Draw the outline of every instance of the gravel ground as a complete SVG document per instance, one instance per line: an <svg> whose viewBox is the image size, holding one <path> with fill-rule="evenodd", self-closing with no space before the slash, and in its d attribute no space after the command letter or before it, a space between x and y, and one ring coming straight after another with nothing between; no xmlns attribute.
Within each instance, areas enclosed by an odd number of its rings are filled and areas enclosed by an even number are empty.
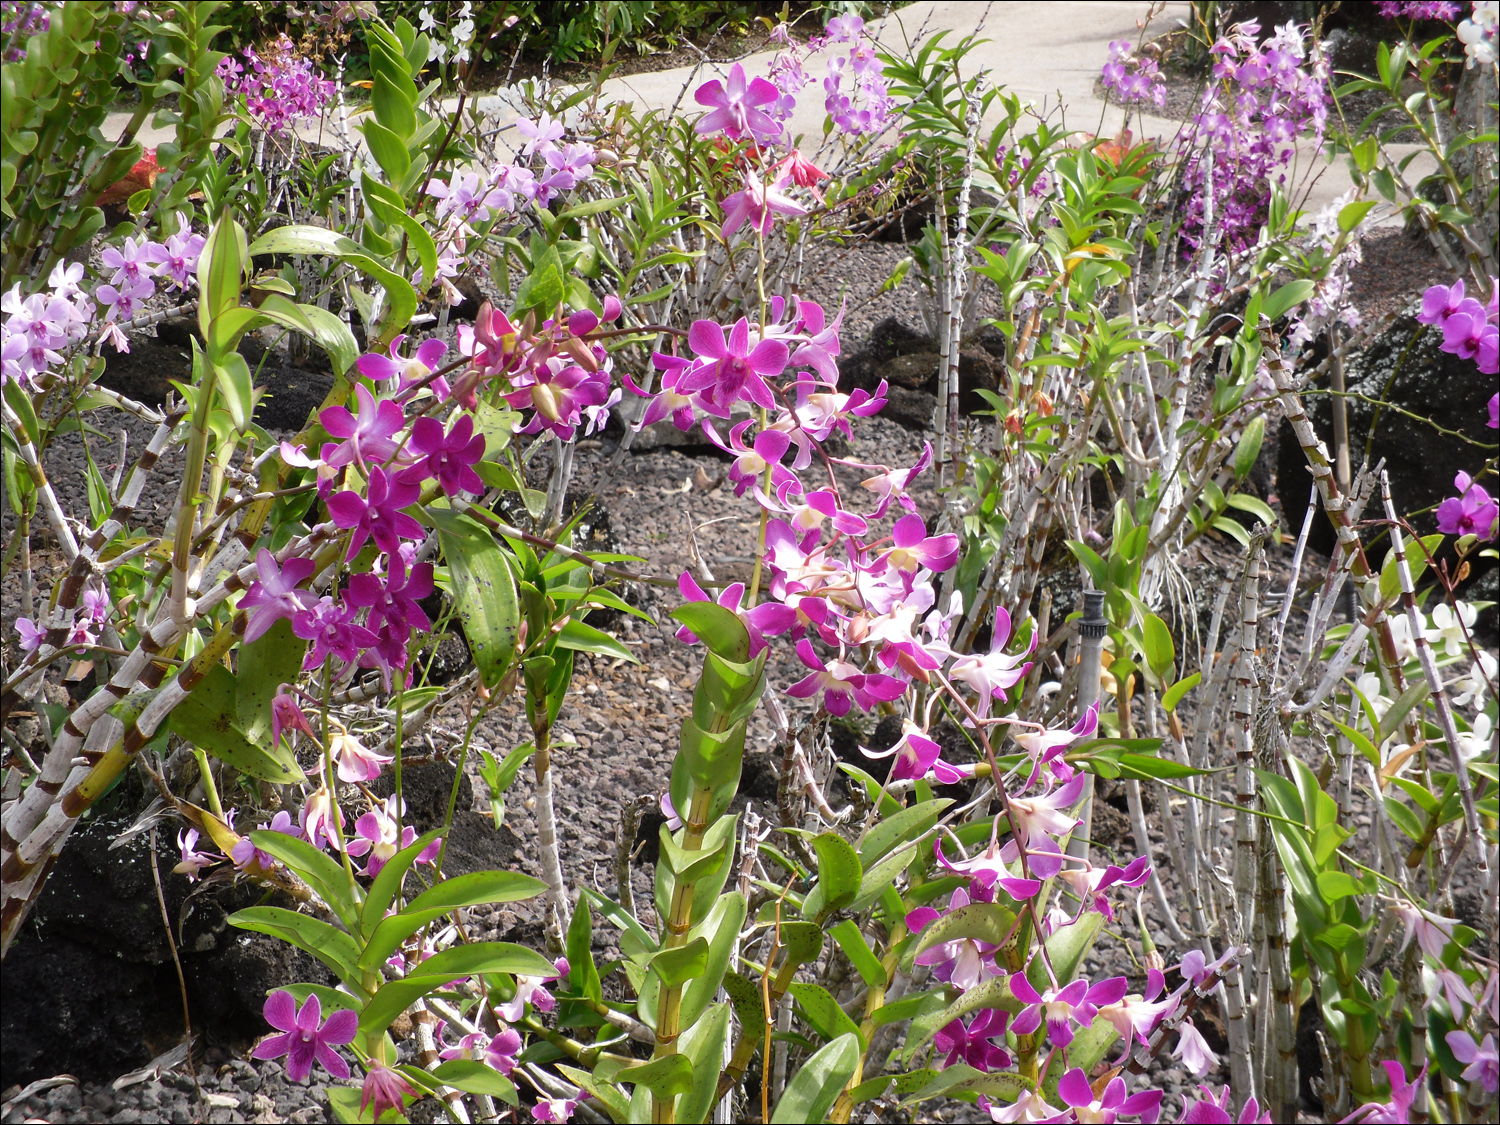
<svg viewBox="0 0 1500 1125"><path fill-rule="evenodd" d="M664 788L676 746L676 729L700 669L700 655L674 641L672 628L624 617L618 633L642 661L637 665L580 656L570 697L559 719L557 737L577 744L556 755L556 804L564 869L570 877L612 892L614 841L623 805ZM633 453L611 468L616 439L581 443L577 477L580 494L597 493L619 550L643 557L642 572L671 575L692 564L694 551L719 579L749 577L759 513L750 497L736 498L724 477L726 460L700 447ZM190 1075L174 1071L114 1090L107 1084L62 1084L7 1105L0 1122L331 1121L324 1084L290 1084L278 1063L245 1063L243 1056L212 1045L199 1062L198 1093ZM845 356L858 352L876 324L891 316L920 331L914 281L876 299L875 291L907 251L900 245L873 245L808 259L806 291L833 306L846 297ZM1355 299L1367 316L1378 314L1437 277L1425 245L1392 231L1366 241L1364 265L1353 275ZM849 457L894 466L910 464L921 451L922 436L877 416L856 428ZM55 441L46 466L65 510L87 511L81 436L72 433ZM162 461L143 495L137 523L158 528L175 501L181 453L175 448ZM94 455L108 477L119 458L119 429L128 431L130 459L146 444L151 426L103 414ZM475 742L500 754L529 737L522 710L514 701L480 723ZM525 903L499 910L474 912L474 936L491 939L537 931ZM1139 987L1138 943L1104 940L1089 960L1092 975L1126 972ZM507 821L528 856L535 833L526 770L507 801ZM1169 1093L1163 1110L1171 1118L1194 1083L1168 1056L1155 1061L1150 1077ZM917 1120L974 1121L987 1119L972 1107L945 1101L924 1106ZM756 712L747 741L747 758L763 760L773 736L764 712ZM1191 574L1219 572L1232 554L1206 545L1199 558L1180 560ZM642 607L660 619L677 598L645 586L638 591ZM1112 832L1133 855L1123 813L1105 806L1099 832ZM19 611L19 583L13 570L5 576L0 600L8 621ZM46 535L33 530L33 559L43 575L56 560ZM772 683L788 683L796 661L779 645L770 672ZM651 868L639 862L633 875L637 903L651 902ZM1156 856L1172 902L1182 901L1166 855ZM1149 896L1145 914L1164 953L1172 955ZM765 777L746 781L758 808L766 808ZM612 932L602 924L595 930L600 955L613 947ZM487 813L482 784L475 776L476 808ZM917 494L926 515L935 512L935 496ZM855 488L859 476L841 470L840 487ZM880 1121L910 1120L884 1107Z"/></svg>

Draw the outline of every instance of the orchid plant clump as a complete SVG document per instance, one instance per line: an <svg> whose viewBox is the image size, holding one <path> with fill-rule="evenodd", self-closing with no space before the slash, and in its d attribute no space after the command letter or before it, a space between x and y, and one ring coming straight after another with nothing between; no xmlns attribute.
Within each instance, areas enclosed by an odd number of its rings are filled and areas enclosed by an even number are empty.
<svg viewBox="0 0 1500 1125"><path fill-rule="evenodd" d="M230 923L304 948L339 981L272 989L254 1059L283 1059L294 1082L323 1070L342 1120L392 1120L429 1095L455 1120L534 1119L848 1121L867 1104L960 1098L1003 1121L1272 1121L1297 1112L1296 1012L1318 1002L1332 1051L1319 1089L1329 1118L1379 1122L1432 1110L1479 1120L1495 1105L1496 968L1450 893L1456 865L1472 862L1493 914L1495 664L1472 638L1479 611L1388 505L1389 562L1377 570L1299 403L1307 378L1282 346L1343 314L1339 266L1364 205L1343 201L1305 256L1278 178L1300 133L1322 136L1326 66L1304 30L1288 25L1264 45L1242 24L1215 47L1218 86L1175 165L1156 146L1083 146L967 71L968 42L884 55L859 16L839 15L809 44L783 46L765 77L737 63L692 91L702 114L673 130L541 91L512 130L441 109L417 85L441 45L403 19L366 25L375 97L300 192L261 192L265 170L236 131L222 166L175 160L131 210L176 225L121 227L100 252L103 274L64 265L6 275L3 356L7 488L22 520L44 520L65 561L48 599L29 600L2 688L48 717L39 766L24 746L5 773L4 940L9 943L77 820L129 770L180 822L178 875L203 885L242 880L285 892L295 905L239 909ZM843 308L808 298L771 267L779 248L862 198L856 181L904 160L924 169L941 225L943 347L938 446L895 466L836 451L887 406L888 385L849 386ZM704 656L665 791L652 902L635 902L625 821L613 894L563 871L552 794L571 752L555 735L580 652L633 661L633 650L587 621L595 608L650 618L619 587L673 590L678 638ZM639 573L640 560L576 546L566 500L575 453L619 415L630 434L665 420L718 446L757 535L749 582ZM1277 515L1247 488L1273 399L1303 445L1340 538L1297 643L1260 630ZM453 873L447 850L457 795L481 722L506 707L525 717L530 740L475 764L500 825L507 791L527 764L537 827L528 870ZM189 80L275 134L340 95L285 45L230 63L201 23ZM89 345L125 346L161 287L197 316L191 377L160 410L97 389ZM150 445L113 484L92 469L89 521L64 512L43 468L46 448L83 395L154 423ZM305 336L329 354L334 388L300 431L283 439L255 424L259 387L237 345L256 330ZM984 395L994 426L959 411L966 285L998 292L1006 372ZM1453 353L1494 368L1494 281L1485 305L1456 284L1429 292L1422 313ZM1175 559L1206 543L1238 544L1205 638L1186 625ZM422 735L439 741L458 766L444 822L419 832L402 790ZM831 165L796 148L788 126L819 51L828 137L874 163ZM736 804L751 718L762 707L773 725L781 788L774 809ZM471 937L470 907L535 900L547 951ZM145 476L171 443L184 447L180 500L166 528L132 527ZM1470 553L1495 531L1490 493L1467 477L1436 519ZM1040 582L1050 533L1104 608L1065 620ZM50 664L92 661L101 688L69 708L42 709ZM428 636L460 621L474 666L452 684L431 684ZM1106 84L1133 100L1157 98L1155 63L1112 47ZM1105 781L1123 790L1132 830L1116 852L1090 838ZM1168 1051L1203 1087L1172 1106L1151 1068ZM823 745L831 719L861 728L859 759L832 766ZM498 293L449 334L447 318L477 274ZM178 150L209 152L217 118L183 118ZM1215 1005L1229 1032L1225 1088L1202 1007ZM1147 206L1185 184L1198 202L1167 221ZM1349 626L1330 621L1343 582L1356 586L1362 616ZM1146 225L1161 246L1154 283L1137 271ZM595 959L595 920L618 930L618 960ZM251 260L274 254L302 264L252 276ZM724 288L673 305L688 278ZM891 717L894 742L869 746L875 717ZM1096 521L1091 477L1116 499ZM1131 953L1112 960L1094 946L1107 933ZM1278 611L1284 627L1299 589L1295 570ZM448 53L473 36L466 5ZM977 202L977 169L1001 194Z"/></svg>

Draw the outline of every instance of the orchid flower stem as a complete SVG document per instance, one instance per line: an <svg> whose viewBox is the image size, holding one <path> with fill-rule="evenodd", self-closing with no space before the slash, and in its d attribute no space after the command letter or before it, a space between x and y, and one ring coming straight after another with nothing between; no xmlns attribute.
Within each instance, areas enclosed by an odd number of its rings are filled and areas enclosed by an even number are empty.
<svg viewBox="0 0 1500 1125"><path fill-rule="evenodd" d="M330 819L337 847L347 876L351 901L358 901L359 892L353 868L352 860L345 845L342 827L342 815L336 792L328 702L331 693L332 661L324 663L322 699L322 718L323 744L322 765L323 783L329 795L330 809Z"/></svg>
<svg viewBox="0 0 1500 1125"><path fill-rule="evenodd" d="M746 605L747 609L754 608L758 600L769 521L769 510L762 505L760 515L756 553ZM758 319L760 340L765 340L766 299L764 274L765 260L764 234L757 230L757 242L759 258L757 266L757 289L759 305ZM763 473L762 490L770 496L773 471L773 465L768 463ZM767 415L763 406L759 412L759 427L763 431L767 425Z"/></svg>
<svg viewBox="0 0 1500 1125"><path fill-rule="evenodd" d="M192 751L199 768L201 778L210 810L220 820L224 820L224 813L217 789L205 751L195 746Z"/></svg>

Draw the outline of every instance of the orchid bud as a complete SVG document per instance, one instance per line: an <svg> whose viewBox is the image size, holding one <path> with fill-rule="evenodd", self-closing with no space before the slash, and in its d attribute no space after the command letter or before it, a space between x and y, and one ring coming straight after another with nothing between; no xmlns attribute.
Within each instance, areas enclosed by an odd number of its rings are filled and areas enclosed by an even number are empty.
<svg viewBox="0 0 1500 1125"><path fill-rule="evenodd" d="M604 298L602 305L602 315L601 319L605 322L612 322L618 319L622 315L623 307L619 296L609 295Z"/></svg>
<svg viewBox="0 0 1500 1125"><path fill-rule="evenodd" d="M581 309L572 313L568 320L568 330L574 336L584 336L593 331L598 325L601 319L590 309Z"/></svg>

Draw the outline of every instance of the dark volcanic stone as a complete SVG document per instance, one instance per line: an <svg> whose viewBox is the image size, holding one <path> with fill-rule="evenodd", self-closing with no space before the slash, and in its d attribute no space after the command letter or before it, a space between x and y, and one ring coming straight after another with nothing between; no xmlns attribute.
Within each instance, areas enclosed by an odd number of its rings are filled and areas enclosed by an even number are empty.
<svg viewBox="0 0 1500 1125"><path fill-rule="evenodd" d="M1372 424L1376 425L1370 451L1371 464L1383 457L1397 511L1403 515L1428 510L1454 492L1454 476L1461 470L1477 476L1485 462L1484 449L1443 435L1421 418L1485 445L1494 443L1494 433L1486 428L1488 399L1495 393L1495 378L1481 374L1473 362L1440 351L1441 331L1416 323L1413 305L1347 367L1346 388L1352 397L1346 398L1353 467L1357 471ZM1306 509L1311 480L1304 455L1289 425L1283 422L1278 451L1277 484L1287 525L1299 529ZM1303 400L1310 419L1332 455L1331 399L1327 394L1307 393ZM1495 569L1477 560L1467 597L1494 600ZM1332 525L1324 517L1315 521L1309 545L1326 555L1335 544ZM1431 513L1409 517L1422 534L1436 531L1435 517ZM1367 518L1383 518L1378 490L1366 511ZM1368 400L1388 402L1410 414L1377 407Z"/></svg>

